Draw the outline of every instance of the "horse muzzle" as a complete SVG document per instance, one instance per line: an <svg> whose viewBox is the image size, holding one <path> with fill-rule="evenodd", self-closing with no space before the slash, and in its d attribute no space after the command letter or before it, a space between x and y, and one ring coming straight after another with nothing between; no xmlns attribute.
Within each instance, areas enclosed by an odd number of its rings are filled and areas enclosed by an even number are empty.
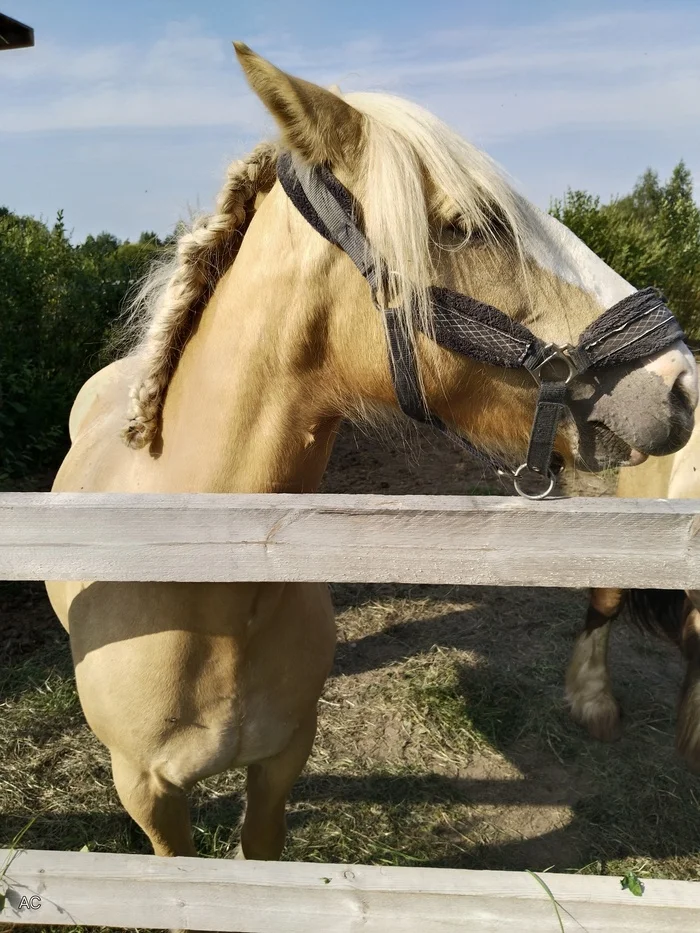
<svg viewBox="0 0 700 933"><path fill-rule="evenodd" d="M688 390L688 378L681 373L670 388L662 377L647 366L639 366L620 376L613 371L598 376L575 389L571 409L579 434L578 460L584 469L595 471L611 466L638 466L649 456L665 456L676 452L688 443L695 424L695 395Z"/></svg>

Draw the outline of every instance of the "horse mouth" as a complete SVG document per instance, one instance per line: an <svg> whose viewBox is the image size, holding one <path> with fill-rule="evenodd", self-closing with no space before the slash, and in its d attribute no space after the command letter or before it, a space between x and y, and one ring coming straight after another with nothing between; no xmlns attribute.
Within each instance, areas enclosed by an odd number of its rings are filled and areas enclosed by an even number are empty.
<svg viewBox="0 0 700 933"><path fill-rule="evenodd" d="M591 420L586 423L586 439L581 438L580 450L577 458L577 466L582 470L594 473L611 468L638 466L645 462L649 455L633 447L622 437L601 421Z"/></svg>

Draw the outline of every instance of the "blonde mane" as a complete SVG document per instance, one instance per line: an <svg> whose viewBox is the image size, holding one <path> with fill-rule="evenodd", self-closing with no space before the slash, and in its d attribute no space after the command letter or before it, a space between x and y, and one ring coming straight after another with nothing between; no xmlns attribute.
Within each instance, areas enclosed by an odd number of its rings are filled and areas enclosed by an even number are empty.
<svg viewBox="0 0 700 933"><path fill-rule="evenodd" d="M392 95L373 93L351 93L344 99L367 117L367 133L361 184L361 196L365 231L373 253L372 258L378 269L382 265L390 271L390 294L384 297L386 302L417 310L423 328L430 332L431 312L428 289L435 281L435 253L434 232L436 223L450 224L460 232L465 242L477 233L497 246L505 236L520 257L522 243L528 238L529 225L523 202L490 157L462 138L438 118L417 104ZM406 327L412 331L411 318L406 318Z"/></svg>
<svg viewBox="0 0 700 933"><path fill-rule="evenodd" d="M477 231L496 245L504 231L520 253L528 225L522 202L491 159L421 107L398 97L373 93L353 93L344 98L366 117L366 143L359 172L359 197L363 205L365 229L375 264L389 270L388 290L379 300L406 308L405 327L412 338L413 320L408 309L416 309L424 329L430 330L432 317L427 288L435 281L433 231L436 220L455 226L466 240ZM217 282L234 259L258 192L272 189L279 145L263 142L245 160L232 164L217 201L216 213L202 219L178 239L176 256L150 273L130 309L138 334L135 352L142 361L141 378L131 389L129 417L122 434L127 445L138 450L154 439L170 376L189 336L196 314L203 309Z"/></svg>

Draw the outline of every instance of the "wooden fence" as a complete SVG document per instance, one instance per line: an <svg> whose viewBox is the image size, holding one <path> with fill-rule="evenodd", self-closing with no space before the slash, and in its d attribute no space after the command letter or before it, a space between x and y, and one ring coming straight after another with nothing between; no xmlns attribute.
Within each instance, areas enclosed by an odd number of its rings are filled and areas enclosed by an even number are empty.
<svg viewBox="0 0 700 933"><path fill-rule="evenodd" d="M562 586L616 585L625 587L698 588L700 584L700 502L694 500L563 499L533 503L514 497L456 497L347 495L212 495L0 494L0 579L78 579L199 582L264 580Z"/></svg>
<svg viewBox="0 0 700 933"><path fill-rule="evenodd" d="M485 933L560 933L559 917L566 933L696 933L700 927L700 883L648 880L641 898L622 889L618 878L541 873L552 897L530 873L307 863L274 863L184 858L164 859L153 856L30 851L17 853L6 873L10 904L0 918L24 923L196 929L256 933ZM17 910L23 896L28 906Z"/></svg>
<svg viewBox="0 0 700 933"><path fill-rule="evenodd" d="M570 499L532 503L513 498L256 495L104 495L0 494L0 580L87 579L105 580L397 582L581 587L610 585L700 589L700 500ZM700 931L700 885L693 882L649 881L641 898L621 888L619 878L543 874L544 888L531 873L186 859L166 860L148 856L28 851L0 852L0 892L7 890L0 922L27 924L98 925L276 933L444 933L448 931L541 933L576 930L591 933L687 933Z"/></svg>

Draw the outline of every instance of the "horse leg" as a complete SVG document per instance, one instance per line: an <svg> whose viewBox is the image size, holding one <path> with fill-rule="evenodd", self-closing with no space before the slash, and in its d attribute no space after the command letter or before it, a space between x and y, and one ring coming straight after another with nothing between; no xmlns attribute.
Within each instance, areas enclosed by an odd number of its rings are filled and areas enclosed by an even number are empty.
<svg viewBox="0 0 700 933"><path fill-rule="evenodd" d="M612 741L619 738L621 733L619 704L613 696L608 666L608 647L611 624L621 612L624 590L609 588L593 588L591 592L584 631L579 635L573 651L566 678L566 697L573 719L584 726L592 737L602 741Z"/></svg>
<svg viewBox="0 0 700 933"><path fill-rule="evenodd" d="M689 768L696 773L700 773L700 591L688 591L683 614L681 637L681 650L686 662L686 672L679 700L676 735L676 744L678 751L687 763Z"/></svg>
<svg viewBox="0 0 700 933"><path fill-rule="evenodd" d="M156 774L133 764L126 757L112 751L112 770L116 789L123 806L148 837L157 856L197 856L192 836L187 792Z"/></svg>
<svg viewBox="0 0 700 933"><path fill-rule="evenodd" d="M192 836L189 807L186 790L171 783L154 773L136 766L125 757L112 751L112 768L115 785L122 804L132 818L147 835L156 855L169 857L197 855ZM169 933L205 933L200 930L179 928L171 929Z"/></svg>
<svg viewBox="0 0 700 933"><path fill-rule="evenodd" d="M277 860L281 855L286 835L286 823L285 812L287 799L292 787L302 770L309 756L316 733L316 708L299 726L286 748L276 755L247 767L247 805L241 832L241 844L236 857L257 860Z"/></svg>

